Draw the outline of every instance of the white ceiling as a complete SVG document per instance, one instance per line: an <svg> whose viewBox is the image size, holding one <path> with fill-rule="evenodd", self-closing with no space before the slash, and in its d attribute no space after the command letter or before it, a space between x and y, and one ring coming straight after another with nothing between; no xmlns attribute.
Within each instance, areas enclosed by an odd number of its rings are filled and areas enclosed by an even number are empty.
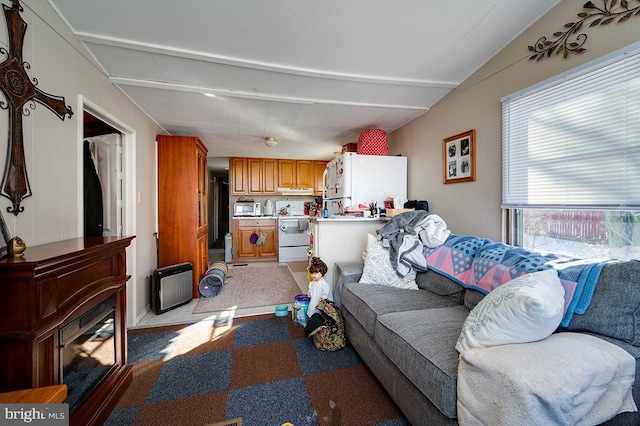
<svg viewBox="0 0 640 426"><path fill-rule="evenodd" d="M48 0L79 40L84 43L109 78L167 132L174 135L197 135L207 145L210 157L243 156L277 158L328 159L346 143L355 143L364 128L380 128L390 132L421 115L558 2L554 0L356 0L171 0ZM275 148L267 148L262 141L265 136L275 136L279 142Z"/></svg>

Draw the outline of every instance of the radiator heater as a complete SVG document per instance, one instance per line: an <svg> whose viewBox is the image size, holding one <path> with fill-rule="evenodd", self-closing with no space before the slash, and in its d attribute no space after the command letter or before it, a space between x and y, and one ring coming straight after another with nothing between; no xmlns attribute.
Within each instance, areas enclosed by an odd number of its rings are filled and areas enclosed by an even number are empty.
<svg viewBox="0 0 640 426"><path fill-rule="evenodd" d="M192 298L193 293L193 267L191 263L188 262L156 269L152 276L152 283L151 287L152 291L151 300L152 309L157 315L185 304L189 302Z"/></svg>

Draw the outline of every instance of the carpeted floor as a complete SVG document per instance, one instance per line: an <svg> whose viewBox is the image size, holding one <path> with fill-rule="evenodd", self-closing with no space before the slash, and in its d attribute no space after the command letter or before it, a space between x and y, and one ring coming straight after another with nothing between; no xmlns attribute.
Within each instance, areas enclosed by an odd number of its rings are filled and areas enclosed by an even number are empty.
<svg viewBox="0 0 640 426"><path fill-rule="evenodd" d="M129 362L133 364L134 381L107 420L106 425L191 425L202 426L242 417L242 425L280 425L288 421L296 426L311 425L408 425L402 414L350 346L336 352L323 352L316 349L311 340L304 337L304 329L293 323L290 317L262 316L237 318L231 323L215 324L209 320L189 325L130 331L128 340Z"/></svg>

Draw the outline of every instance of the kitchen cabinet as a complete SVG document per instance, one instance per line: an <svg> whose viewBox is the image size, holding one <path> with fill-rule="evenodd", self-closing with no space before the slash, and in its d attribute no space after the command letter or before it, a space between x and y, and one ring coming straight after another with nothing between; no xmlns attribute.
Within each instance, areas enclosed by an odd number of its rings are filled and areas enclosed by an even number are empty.
<svg viewBox="0 0 640 426"><path fill-rule="evenodd" d="M231 195L264 194L276 194L278 185L278 159L250 158L243 158L235 157L230 159L230 181Z"/></svg>
<svg viewBox="0 0 640 426"><path fill-rule="evenodd" d="M313 187L314 191L314 195L318 196L322 196L323 184L323 174L326 168L327 161L313 161L314 183Z"/></svg>
<svg viewBox="0 0 640 426"><path fill-rule="evenodd" d="M207 190L208 186L207 147L196 137L168 136L159 135L157 139L158 145L158 260L159 268L189 261L193 266L193 297L197 298L200 294L198 288L199 281L208 268L208 201Z"/></svg>
<svg viewBox="0 0 640 426"><path fill-rule="evenodd" d="M296 165L295 160L285 159L279 159L278 162L278 187L295 187L296 178Z"/></svg>
<svg viewBox="0 0 640 426"><path fill-rule="evenodd" d="M248 194L276 194L277 190L277 159L247 158Z"/></svg>
<svg viewBox="0 0 640 426"><path fill-rule="evenodd" d="M240 195L248 193L248 184L247 180L248 172L247 158L231 158L230 163L230 187L231 195Z"/></svg>
<svg viewBox="0 0 640 426"><path fill-rule="evenodd" d="M314 176L313 161L309 160L296 160L296 178L297 178L295 187L314 188Z"/></svg>
<svg viewBox="0 0 640 426"><path fill-rule="evenodd" d="M326 161L301 160L289 159L247 158L235 157L230 159L230 195L272 195L277 194L277 187L290 188L312 188L315 195L322 195L322 175L326 166Z"/></svg>
<svg viewBox="0 0 640 426"><path fill-rule="evenodd" d="M277 260L278 251L277 232L277 219L253 218L233 219L232 243L234 250L232 260L233 262L244 261L272 261ZM262 245L252 244L251 237L254 233L259 236L264 233L266 237Z"/></svg>
<svg viewBox="0 0 640 426"><path fill-rule="evenodd" d="M314 188L314 177L313 160L300 160L282 159L278 161L278 186L286 188Z"/></svg>

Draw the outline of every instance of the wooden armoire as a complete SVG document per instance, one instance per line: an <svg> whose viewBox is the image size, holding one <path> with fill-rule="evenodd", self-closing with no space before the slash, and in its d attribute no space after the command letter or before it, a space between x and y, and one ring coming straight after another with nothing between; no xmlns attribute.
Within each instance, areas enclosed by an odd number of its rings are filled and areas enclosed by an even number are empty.
<svg viewBox="0 0 640 426"><path fill-rule="evenodd" d="M157 135L158 153L158 261L160 268L190 261L193 265L193 298L199 297L198 283L208 268L208 206L207 189L208 185L207 148L197 137L171 136Z"/></svg>

